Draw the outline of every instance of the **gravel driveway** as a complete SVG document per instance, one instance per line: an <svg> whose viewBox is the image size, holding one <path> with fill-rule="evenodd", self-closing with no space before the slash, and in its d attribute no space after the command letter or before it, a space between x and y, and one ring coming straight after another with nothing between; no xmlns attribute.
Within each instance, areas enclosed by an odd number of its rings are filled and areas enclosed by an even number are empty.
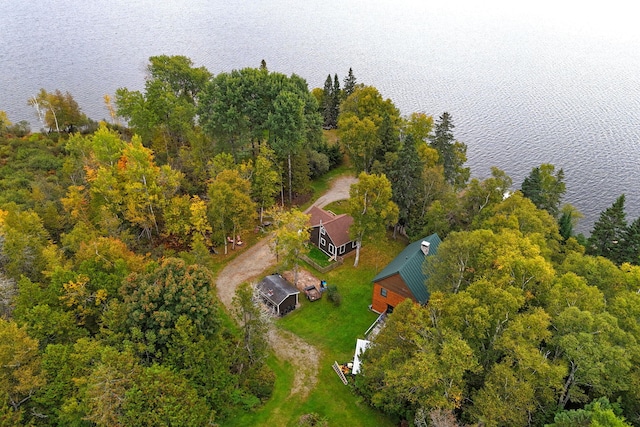
<svg viewBox="0 0 640 427"><path fill-rule="evenodd" d="M276 264L276 259L269 246L269 238L265 237L257 243L232 260L218 275L216 279L216 289L222 303L231 311L232 305L232 299L238 286L245 282L257 281L260 277L269 273ZM321 355L318 349L292 333L271 327L268 336L269 341L276 355L280 359L291 363L295 371L291 395L298 394L304 399L315 386L317 382L317 364L308 361L319 361ZM323 207L332 202L348 198L351 184L356 183L356 178L347 176L341 176L332 181L330 189L322 196L315 201L312 206ZM283 341L287 345L282 345Z"/></svg>

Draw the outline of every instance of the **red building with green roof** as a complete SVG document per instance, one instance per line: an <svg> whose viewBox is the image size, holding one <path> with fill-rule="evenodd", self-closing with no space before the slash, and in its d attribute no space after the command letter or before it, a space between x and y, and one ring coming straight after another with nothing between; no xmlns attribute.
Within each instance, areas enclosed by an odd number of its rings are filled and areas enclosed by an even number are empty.
<svg viewBox="0 0 640 427"><path fill-rule="evenodd" d="M425 283L427 276L423 269L423 264L426 257L435 255L441 240L437 234L433 234L410 244L372 280L374 284L372 302L372 309L378 313L391 312L401 302L408 298L419 304L425 304L429 298L429 292Z"/></svg>

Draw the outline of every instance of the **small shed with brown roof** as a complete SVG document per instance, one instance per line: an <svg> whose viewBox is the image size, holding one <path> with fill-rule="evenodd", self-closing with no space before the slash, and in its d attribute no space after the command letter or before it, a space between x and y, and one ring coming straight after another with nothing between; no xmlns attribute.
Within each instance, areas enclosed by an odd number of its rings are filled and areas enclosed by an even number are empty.
<svg viewBox="0 0 640 427"><path fill-rule="evenodd" d="M346 214L337 215L329 211L324 210L314 205L309 211L311 228L310 237L310 241L327 255L331 257L343 256L356 249L356 242L351 240L349 236L349 228L353 222L353 218Z"/></svg>

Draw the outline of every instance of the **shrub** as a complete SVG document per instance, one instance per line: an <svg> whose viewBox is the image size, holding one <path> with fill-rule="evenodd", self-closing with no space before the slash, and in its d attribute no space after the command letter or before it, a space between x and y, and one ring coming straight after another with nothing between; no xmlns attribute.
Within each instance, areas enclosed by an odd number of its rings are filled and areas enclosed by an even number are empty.
<svg viewBox="0 0 640 427"><path fill-rule="evenodd" d="M328 427L328 420L316 413L303 414L299 419L298 425L301 427Z"/></svg>
<svg viewBox="0 0 640 427"><path fill-rule="evenodd" d="M341 305L342 299L341 295L338 291L338 289L336 285L328 285L327 288L327 296L328 300L334 304L337 307Z"/></svg>

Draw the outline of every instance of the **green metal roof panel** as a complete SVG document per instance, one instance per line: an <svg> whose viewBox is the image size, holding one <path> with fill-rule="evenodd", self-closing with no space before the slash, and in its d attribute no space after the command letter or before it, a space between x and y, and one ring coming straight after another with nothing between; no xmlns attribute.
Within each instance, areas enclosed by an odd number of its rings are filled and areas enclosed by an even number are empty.
<svg viewBox="0 0 640 427"><path fill-rule="evenodd" d="M425 282L427 277L423 271L422 267L425 257L421 249L421 244L424 240L430 244L428 256L436 254L441 240L437 234L433 234L422 239L420 239L410 244L373 279L374 283L397 273L401 276L403 280L419 303L423 303L427 301L429 297L429 292L426 287Z"/></svg>

